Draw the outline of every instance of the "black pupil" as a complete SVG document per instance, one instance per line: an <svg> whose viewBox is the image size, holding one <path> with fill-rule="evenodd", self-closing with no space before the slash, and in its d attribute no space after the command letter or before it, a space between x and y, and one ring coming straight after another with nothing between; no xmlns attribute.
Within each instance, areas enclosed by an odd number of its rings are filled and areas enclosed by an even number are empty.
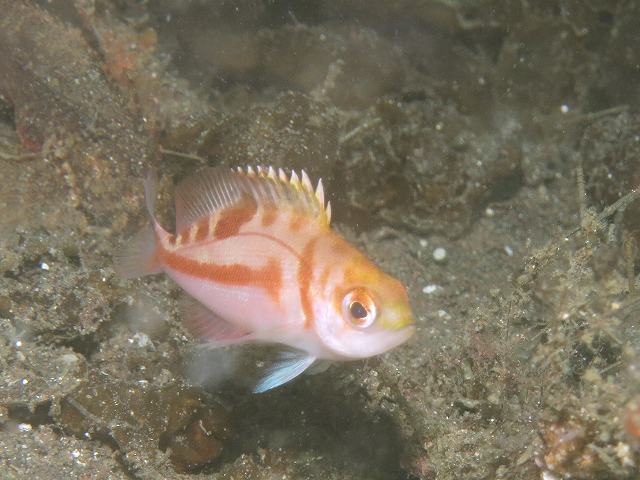
<svg viewBox="0 0 640 480"><path fill-rule="evenodd" d="M362 319L366 317L368 314L367 310L365 308L361 303L357 302L353 302L350 306L350 312L353 317L358 319Z"/></svg>

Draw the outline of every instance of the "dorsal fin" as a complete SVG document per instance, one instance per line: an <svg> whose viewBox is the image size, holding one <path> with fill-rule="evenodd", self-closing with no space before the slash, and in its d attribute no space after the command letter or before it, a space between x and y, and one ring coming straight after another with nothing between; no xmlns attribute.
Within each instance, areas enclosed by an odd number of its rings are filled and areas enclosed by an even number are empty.
<svg viewBox="0 0 640 480"><path fill-rule="evenodd" d="M232 170L224 167L208 167L197 172L180 183L176 190L176 228L178 233L200 219L211 215L216 211L236 205L248 197L254 199L259 206L288 206L296 208L300 213L308 215L324 225L329 225L331 210L328 203L325 207L323 187L320 179L314 192L309 176L303 170L299 176L293 171L289 177L281 168L277 171L271 167L267 168L262 167Z"/></svg>

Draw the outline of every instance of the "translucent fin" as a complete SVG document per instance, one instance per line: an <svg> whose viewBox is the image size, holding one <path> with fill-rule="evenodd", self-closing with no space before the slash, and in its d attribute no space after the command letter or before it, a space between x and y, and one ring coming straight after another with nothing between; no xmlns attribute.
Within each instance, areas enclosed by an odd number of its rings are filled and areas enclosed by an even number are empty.
<svg viewBox="0 0 640 480"><path fill-rule="evenodd" d="M316 358L302 351L286 351L281 353L280 359L269 368L266 374L253 389L253 393L262 393L286 383L303 373L306 369L312 365Z"/></svg>
<svg viewBox="0 0 640 480"><path fill-rule="evenodd" d="M114 268L117 274L125 278L134 278L146 275L160 273L161 269L156 257L157 245L157 238L155 230L166 233L156 222L154 214L155 202L157 194L157 178L154 171L150 170L144 182L145 196L145 204L152 223L136 234L120 252L114 256Z"/></svg>
<svg viewBox="0 0 640 480"><path fill-rule="evenodd" d="M281 168L277 172L272 168L261 167L254 169L250 167L245 171L241 169L233 170L221 167L202 169L179 184L176 190L176 225L178 233L200 219L211 215L217 211L237 204L246 199L253 199L258 205L279 207L285 205L292 206L325 225L329 225L329 214L324 203L324 195L321 181L314 192L310 179L303 170L300 177L293 171L289 178Z"/></svg>
<svg viewBox="0 0 640 480"><path fill-rule="evenodd" d="M124 278L135 278L146 275L160 273L161 269L156 257L156 236L152 226L148 225L147 227L136 234L128 243L123 250L114 256L113 260L116 273Z"/></svg>
<svg viewBox="0 0 640 480"><path fill-rule="evenodd" d="M193 298L183 295L181 302L181 306L183 321L187 330L195 337L207 341L203 346L209 348L216 348L231 345L241 344L252 340L254 338L250 334L236 327L218 316L213 312Z"/></svg>
<svg viewBox="0 0 640 480"><path fill-rule="evenodd" d="M318 360L308 369L306 370L305 374L314 375L322 373L329 369L335 362L327 360Z"/></svg>

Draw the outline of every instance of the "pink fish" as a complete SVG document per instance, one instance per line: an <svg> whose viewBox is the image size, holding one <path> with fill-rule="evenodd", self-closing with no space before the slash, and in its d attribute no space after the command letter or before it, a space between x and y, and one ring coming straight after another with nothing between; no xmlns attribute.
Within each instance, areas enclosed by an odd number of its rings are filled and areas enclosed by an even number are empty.
<svg viewBox="0 0 640 480"><path fill-rule="evenodd" d="M260 168L234 171L222 168L206 168L177 186L175 205L177 234L168 233L155 219L156 180L151 174L145 182L145 198L152 225L132 239L128 246L115 260L116 271L128 278L165 272L193 299L184 304L183 318L188 331L215 347L250 342L282 344L293 349L280 358L255 387L254 392L263 392L287 382L302 373L317 360L353 360L380 354L406 341L414 331L413 318L406 290L399 281L384 273L355 248L330 228L331 204L325 206L322 182L314 190L306 173L286 175L282 170Z"/></svg>

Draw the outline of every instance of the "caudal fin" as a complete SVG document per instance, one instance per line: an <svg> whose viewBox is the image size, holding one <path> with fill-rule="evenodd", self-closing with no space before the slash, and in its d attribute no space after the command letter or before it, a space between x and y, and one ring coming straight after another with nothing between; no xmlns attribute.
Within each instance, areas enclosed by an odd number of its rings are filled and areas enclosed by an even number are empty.
<svg viewBox="0 0 640 480"><path fill-rule="evenodd" d="M152 223L136 234L120 252L114 256L114 269L117 274L125 278L134 278L151 274L160 273L161 269L157 259L157 238L155 230L155 223L154 208L157 189L157 180L154 172L150 171L144 183L145 191L145 203Z"/></svg>
<svg viewBox="0 0 640 480"><path fill-rule="evenodd" d="M119 253L114 256L114 269L117 274L125 278L135 278L146 275L160 273L161 269L156 257L156 236L152 226L148 225L146 228L137 233Z"/></svg>

